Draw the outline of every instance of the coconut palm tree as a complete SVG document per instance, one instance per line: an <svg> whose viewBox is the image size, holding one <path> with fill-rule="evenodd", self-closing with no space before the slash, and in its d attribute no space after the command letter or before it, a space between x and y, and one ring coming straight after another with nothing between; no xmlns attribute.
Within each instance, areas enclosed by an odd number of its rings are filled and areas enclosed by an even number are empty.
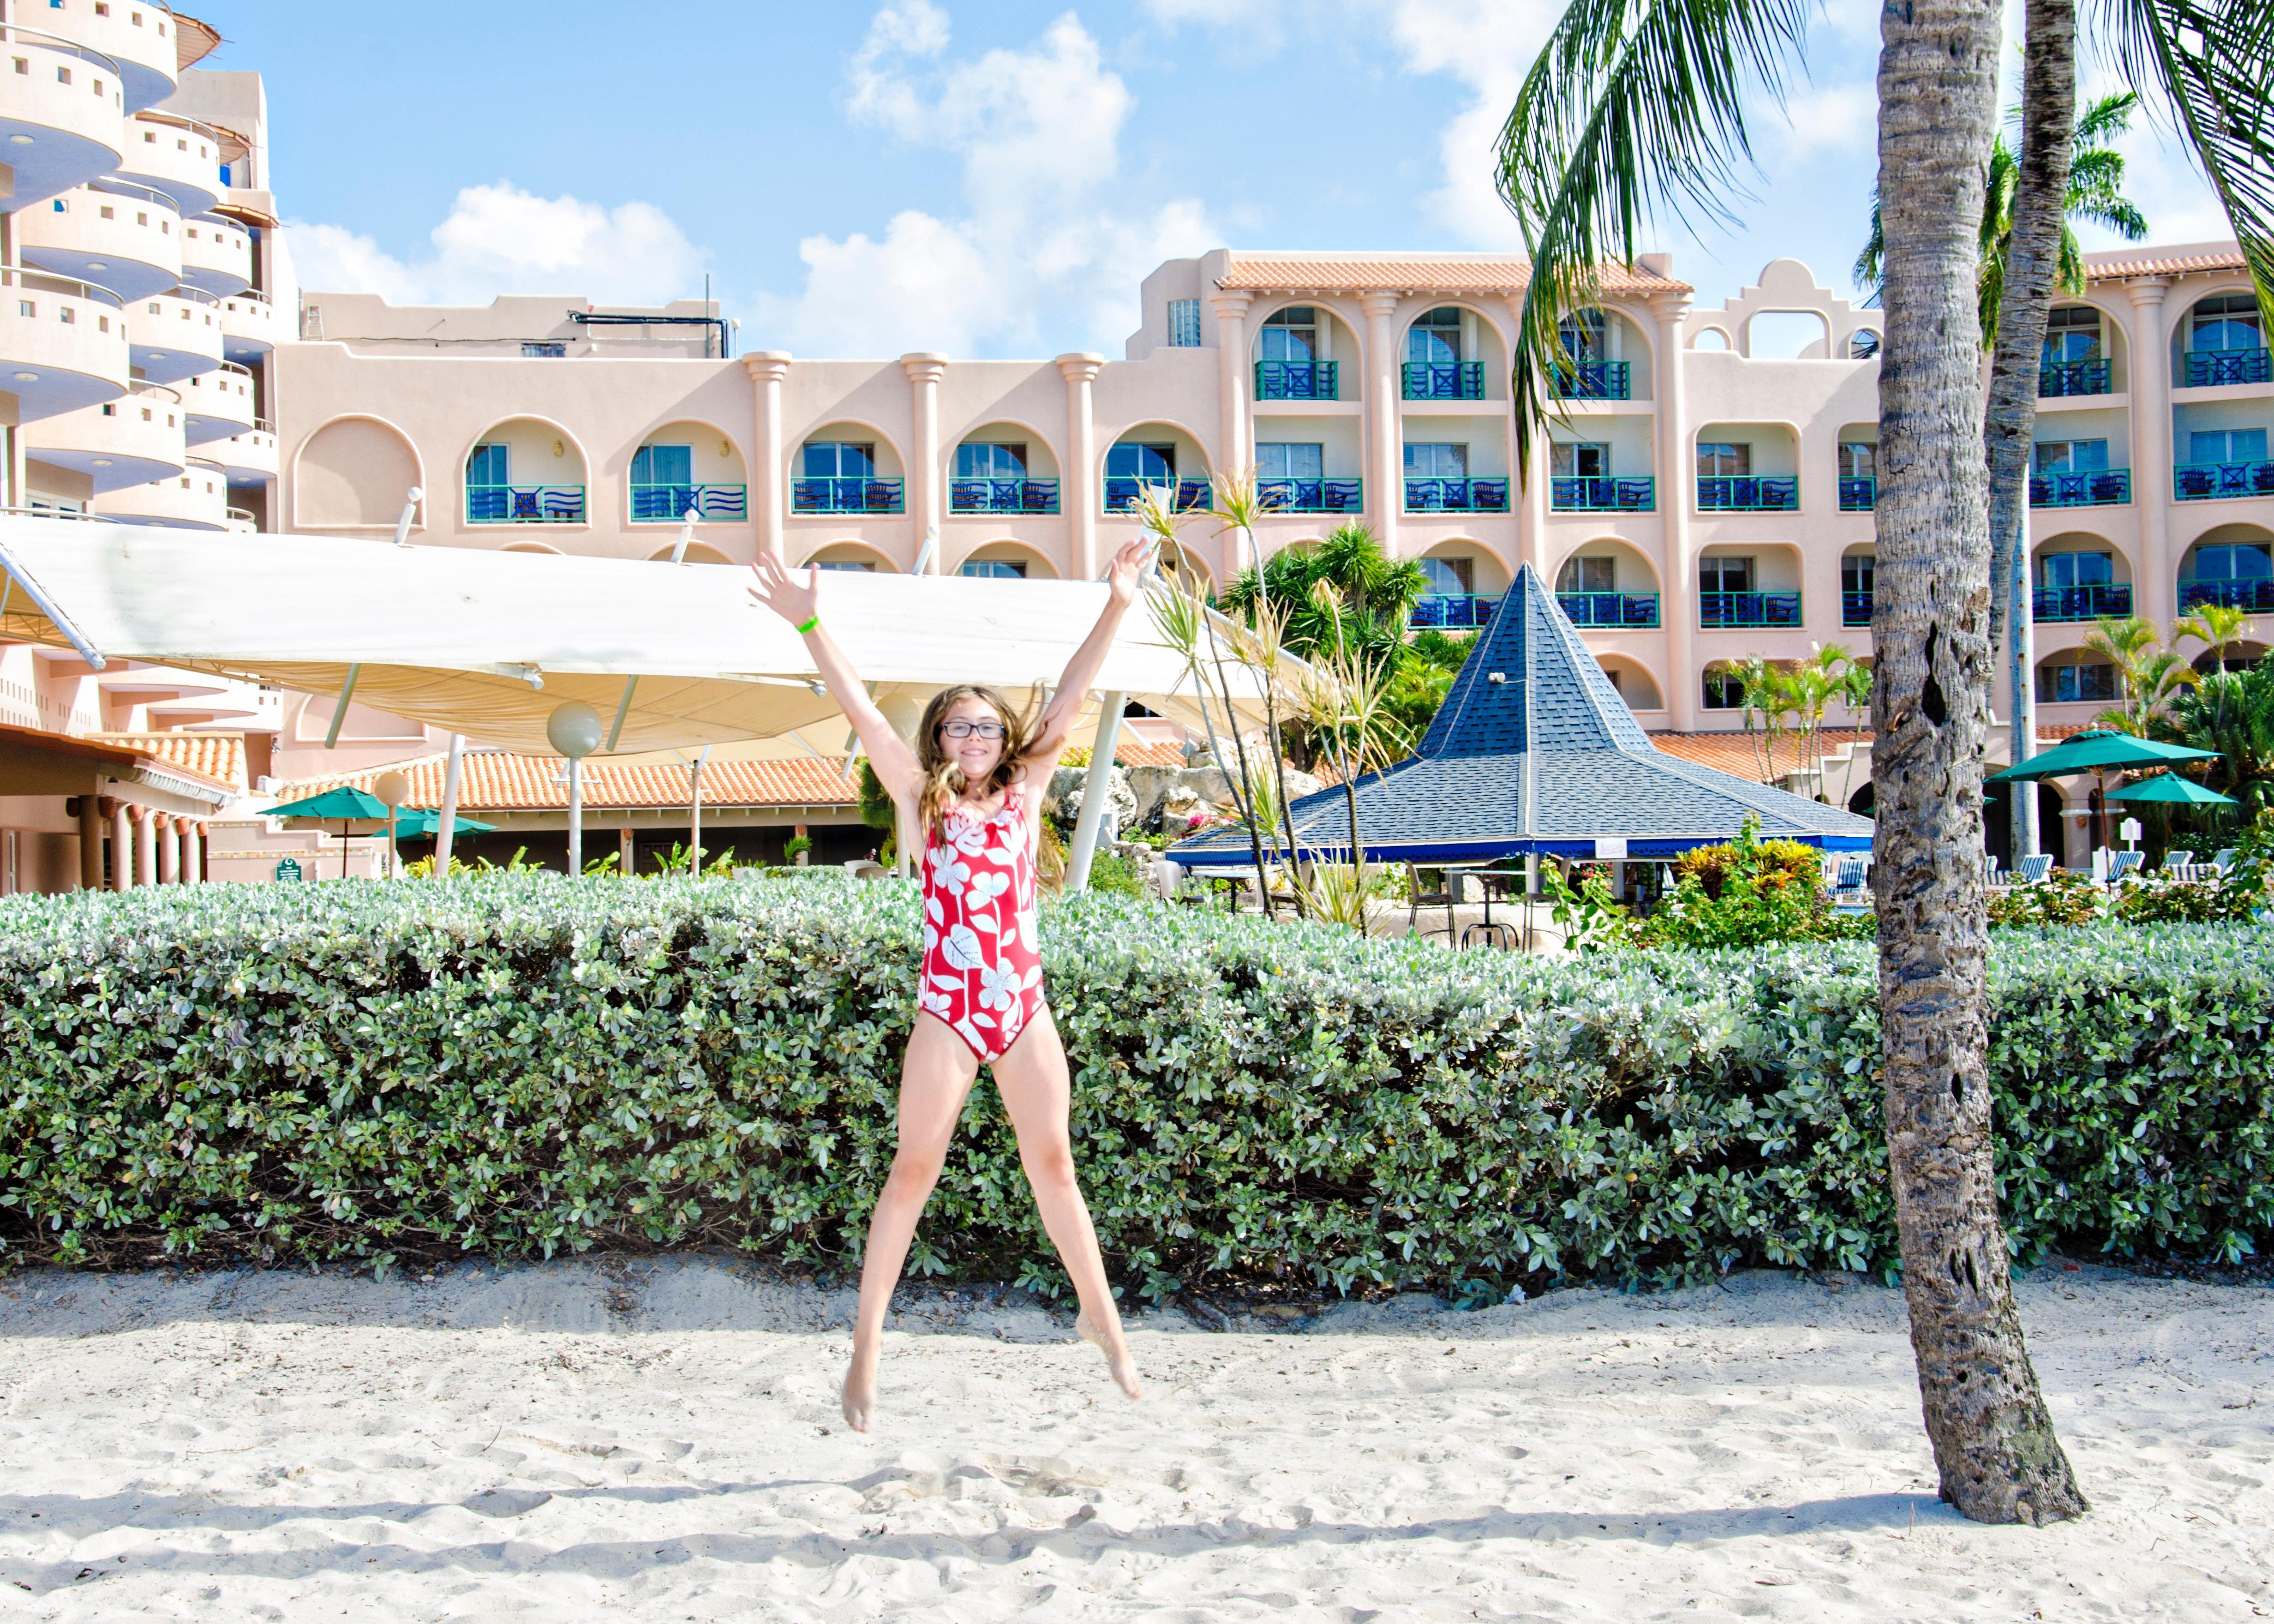
<svg viewBox="0 0 2274 1624"><path fill-rule="evenodd" d="M2083 648L2104 658L2116 670L2120 688L2120 705L2095 718L2098 725L2144 737L2175 694L2195 684L2199 676L2180 655L2163 649L2153 623L2140 616L2100 620L2084 639Z"/></svg>
<svg viewBox="0 0 2274 1624"><path fill-rule="evenodd" d="M2000 10L1989 0L1920 0L1884 8L1878 84L1886 312L1881 367L1873 688L1875 854L1889 1166L1925 1422L1946 1500L1975 1520L2036 1522L2076 1515L2084 1507L2030 1367L2010 1286L1990 1155L1979 786L1989 696L1987 474L1981 429L1976 266L1985 167L1996 122ZM1594 303L1601 260L1634 260L1645 218L1658 212L1721 214L1734 164L1749 156L1748 102L1775 100L1803 40L1807 0L1571 0L1519 92L1500 139L1500 184L1532 252L1511 383L1521 446L1541 437L1555 367L1569 362L1557 331L1565 312Z"/></svg>
<svg viewBox="0 0 2274 1624"><path fill-rule="evenodd" d="M2187 746L2219 752L2220 758L2206 781L2241 802L2241 816L2247 821L2274 805L2274 658L2237 672L2218 671L2204 676L2199 685L2174 695L2168 711L2169 732Z"/></svg>

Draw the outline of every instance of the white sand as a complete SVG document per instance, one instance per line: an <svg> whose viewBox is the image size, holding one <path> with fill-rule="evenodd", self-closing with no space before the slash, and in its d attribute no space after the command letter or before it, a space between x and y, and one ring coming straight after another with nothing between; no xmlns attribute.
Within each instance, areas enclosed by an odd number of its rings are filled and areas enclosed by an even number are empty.
<svg viewBox="0 0 2274 1624"><path fill-rule="evenodd" d="M2047 1531L1969 1526L1935 1501L1898 1296L1876 1287L1763 1274L1664 1297L1573 1291L1479 1314L1437 1313L1415 1302L1337 1311L1302 1334L1202 1333L1175 1315L1148 1317L1133 1340L1152 1386L1138 1407L1111 1390L1100 1358L1037 1308L929 1298L889 1339L877 1434L850 1435L836 1414L847 1297L779 1287L717 1261L456 1272L431 1285L281 1274L96 1277L32 1272L0 1283L8 1394L0 1432L0 1617L45 1620L652 1620L1363 1619L2213 1620L2274 1616L2274 1293L2061 1271L2025 1282L2022 1303L2055 1417L2097 1509L2088 1522Z"/></svg>

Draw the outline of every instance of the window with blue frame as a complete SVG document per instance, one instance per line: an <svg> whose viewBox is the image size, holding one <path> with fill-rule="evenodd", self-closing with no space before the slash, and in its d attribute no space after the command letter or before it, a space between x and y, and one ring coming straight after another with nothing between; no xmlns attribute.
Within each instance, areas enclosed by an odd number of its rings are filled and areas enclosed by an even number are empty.
<svg viewBox="0 0 2274 1624"><path fill-rule="evenodd" d="M1268 480L1318 480L1323 478L1323 445L1315 443L1261 442L1255 445L1258 478Z"/></svg>
<svg viewBox="0 0 2274 1624"><path fill-rule="evenodd" d="M1465 443L1408 443L1404 447L1404 467L1405 477L1412 478L1442 478L1460 479L1468 477Z"/></svg>
<svg viewBox="0 0 2274 1624"><path fill-rule="evenodd" d="M509 447L503 444L485 444L476 447L469 458L467 478L468 485L480 486L499 486L511 484Z"/></svg>
<svg viewBox="0 0 2274 1624"><path fill-rule="evenodd" d="M1842 593L1849 595L1859 595L1867 598L1874 592L1876 558L1874 553L1852 553L1842 556L1841 563Z"/></svg>
<svg viewBox="0 0 2274 1624"><path fill-rule="evenodd" d="M2077 662L2040 665L2035 677L2039 703L2101 703L2116 699L2116 679L2113 666L2105 662Z"/></svg>
<svg viewBox="0 0 2274 1624"><path fill-rule="evenodd" d="M986 560L967 560L960 567L959 574L968 577L1024 580L1027 575L1027 565L1024 561L998 559Z"/></svg>
<svg viewBox="0 0 2274 1624"><path fill-rule="evenodd" d="M2265 346L2259 309L2255 297L2247 293L2213 297L2196 304L2191 312L2192 349L2199 351L2255 350Z"/></svg>
<svg viewBox="0 0 2274 1624"><path fill-rule="evenodd" d="M1697 447L1697 475L1701 477L1743 477L1751 474L1751 446L1749 442L1699 442Z"/></svg>
<svg viewBox="0 0 2274 1624"><path fill-rule="evenodd" d="M2202 581L2262 581L2274 578L2274 550L2263 542L2240 544L2204 545L2195 548L2193 578Z"/></svg>
<svg viewBox="0 0 2274 1624"><path fill-rule="evenodd" d="M802 447L802 477L809 478L875 478L877 474L874 442L829 442L808 441Z"/></svg>
<svg viewBox="0 0 2274 1624"><path fill-rule="evenodd" d="M955 477L960 479L1018 480L1028 477L1027 448L1025 443L964 442L957 447Z"/></svg>
<svg viewBox="0 0 2274 1624"><path fill-rule="evenodd" d="M635 452L631 470L632 483L639 485L689 485L692 484L691 447L686 446L652 445L641 447Z"/></svg>
<svg viewBox="0 0 2274 1624"><path fill-rule="evenodd" d="M1416 560L1427 582L1426 595L1436 597L1468 597L1473 594L1473 560L1469 559L1425 557Z"/></svg>
<svg viewBox="0 0 2274 1624"><path fill-rule="evenodd" d="M2041 584L2050 590L2108 584L2113 581L2112 553L2082 552L2048 554L2040 560Z"/></svg>
<svg viewBox="0 0 2274 1624"><path fill-rule="evenodd" d="M2047 365L2097 359L2101 352L2101 312L2091 306L2063 306L2049 312L2046 335L2043 342L2043 363Z"/></svg>
<svg viewBox="0 0 2274 1624"><path fill-rule="evenodd" d="M1169 328L1169 342L1171 347L1201 347L1200 301L1196 298L1171 300L1168 302Z"/></svg>
<svg viewBox="0 0 2274 1624"><path fill-rule="evenodd" d="M1314 307L1290 306L1276 312L1264 320L1259 336L1259 358L1265 361L1309 363L1316 357L1318 324Z"/></svg>
<svg viewBox="0 0 2274 1624"><path fill-rule="evenodd" d="M1461 312L1457 307L1445 306L1428 311L1416 320L1408 331L1407 360L1408 364L1434 364L1458 363L1464 358L1461 352Z"/></svg>
<svg viewBox="0 0 2274 1624"><path fill-rule="evenodd" d="M2262 462L2267 459L2268 431L2263 428L2198 431L2190 432L2188 462L2195 464Z"/></svg>
<svg viewBox="0 0 2274 1624"><path fill-rule="evenodd" d="M1607 323L1604 312L1599 309L1586 309L1571 312L1559 324L1558 334L1563 354L1562 358L1575 365L1599 363L1608 359Z"/></svg>
<svg viewBox="0 0 2274 1624"><path fill-rule="evenodd" d="M1838 447L1839 477L1843 479L1871 479L1876 477L1876 443L1841 441Z"/></svg>
<svg viewBox="0 0 2274 1624"><path fill-rule="evenodd" d="M1750 555L1714 555L1702 558L1699 562L1700 591L1709 593L1748 593L1754 590L1754 558Z"/></svg>
<svg viewBox="0 0 2274 1624"><path fill-rule="evenodd" d="M1557 577L1556 592L1566 595L1615 591L1615 560L1609 557L1594 556L1575 557L1565 560Z"/></svg>
<svg viewBox="0 0 2274 1624"><path fill-rule="evenodd" d="M1557 442L1551 444L1551 475L1559 477L1608 477L1611 472L1610 445L1600 442Z"/></svg>
<svg viewBox="0 0 2274 1624"><path fill-rule="evenodd" d="M1108 478L1133 479L1156 483L1173 482L1176 477L1176 460L1174 445L1119 442L1109 449L1106 470Z"/></svg>
<svg viewBox="0 0 2274 1624"><path fill-rule="evenodd" d="M1741 678L1727 669L1709 669L1703 675L1703 706L1709 710L1738 710L1743 705L1743 685Z"/></svg>
<svg viewBox="0 0 2274 1624"><path fill-rule="evenodd" d="M2108 442L2105 440L2040 441L2033 447L2036 470L2040 474L2062 472L2105 471L2109 468Z"/></svg>

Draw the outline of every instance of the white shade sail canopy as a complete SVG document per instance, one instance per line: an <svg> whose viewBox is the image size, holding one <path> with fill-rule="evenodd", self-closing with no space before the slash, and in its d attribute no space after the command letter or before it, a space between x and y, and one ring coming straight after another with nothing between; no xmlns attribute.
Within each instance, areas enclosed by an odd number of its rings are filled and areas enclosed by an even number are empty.
<svg viewBox="0 0 2274 1624"><path fill-rule="evenodd" d="M1 638L78 648L84 657L148 661L335 696L352 685L353 701L518 752L547 753L546 718L566 700L588 703L614 730L615 755L769 739L841 718L794 628L748 598L746 569L377 542L298 534L220 534L0 515ZM825 572L819 575L822 618L897 726L911 726L916 706L952 682L993 684L1018 703L1036 687L1054 684L1107 601L1103 583ZM1199 730L1197 695L1181 655L1163 643L1143 601L1130 611L1096 685ZM1258 679L1226 661L1244 731L1264 721Z"/></svg>

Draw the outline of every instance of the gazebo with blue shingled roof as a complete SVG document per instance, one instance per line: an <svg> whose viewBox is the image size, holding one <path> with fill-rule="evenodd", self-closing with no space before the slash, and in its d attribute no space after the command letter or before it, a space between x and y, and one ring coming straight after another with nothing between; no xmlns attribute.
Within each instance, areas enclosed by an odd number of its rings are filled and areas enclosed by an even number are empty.
<svg viewBox="0 0 2274 1624"><path fill-rule="evenodd" d="M1368 861L1471 862L1528 854L1573 860L1652 861L1736 838L1748 816L1758 818L1760 835L1841 852L1870 849L1872 823L1849 811L1659 752L1537 574L1525 564L1460 671L1415 755L1382 772L1362 775L1354 786L1359 840ZM1291 808L1298 841L1306 856L1347 857L1349 818L1344 790L1337 786L1300 798ZM1169 848L1170 860L1195 869L1249 865L1254 861L1243 826L1201 833Z"/></svg>

